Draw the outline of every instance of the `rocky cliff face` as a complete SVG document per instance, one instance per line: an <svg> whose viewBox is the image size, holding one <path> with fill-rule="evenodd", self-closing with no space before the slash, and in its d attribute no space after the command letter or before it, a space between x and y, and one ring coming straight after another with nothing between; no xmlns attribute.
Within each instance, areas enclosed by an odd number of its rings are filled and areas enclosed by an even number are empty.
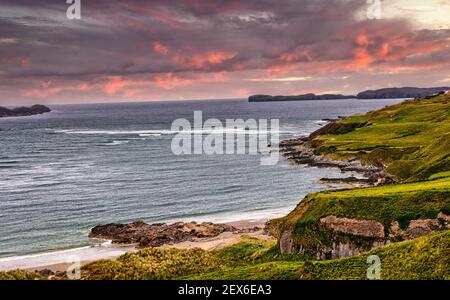
<svg viewBox="0 0 450 300"><path fill-rule="evenodd" d="M297 253L308 254L318 260L335 259L356 255L365 252L374 248L386 245L395 242L417 238L444 229L450 229L450 215L440 212L436 219L423 219L411 220L407 228L401 229L397 221L391 223L390 226L385 226L380 222L372 220L358 220L347 218L341 218L332 215L321 218L319 225L306 228L292 226L283 230L279 231L278 238L279 249L283 253Z"/></svg>

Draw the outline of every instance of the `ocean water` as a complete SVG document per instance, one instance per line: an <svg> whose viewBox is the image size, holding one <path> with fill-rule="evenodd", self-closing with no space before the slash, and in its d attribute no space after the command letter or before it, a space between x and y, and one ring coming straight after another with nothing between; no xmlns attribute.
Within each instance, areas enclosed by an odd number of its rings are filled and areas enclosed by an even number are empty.
<svg viewBox="0 0 450 300"><path fill-rule="evenodd" d="M94 242L87 239L89 229L98 224L143 220L147 222L200 221L220 222L278 217L288 213L306 194L328 188L317 181L323 177L343 176L339 170L293 166L283 159L274 166L262 166L258 155L173 155L170 145L174 135L170 130L172 121L177 118L193 119L193 111L203 111L203 118L232 119L280 119L280 134L282 139L310 133L324 124L323 119L365 112L396 103L401 100L379 100L337 100L270 103L249 103L244 100L225 100L76 105L53 105L51 113L37 116L0 119L0 257L15 257L23 255L88 246Z"/></svg>

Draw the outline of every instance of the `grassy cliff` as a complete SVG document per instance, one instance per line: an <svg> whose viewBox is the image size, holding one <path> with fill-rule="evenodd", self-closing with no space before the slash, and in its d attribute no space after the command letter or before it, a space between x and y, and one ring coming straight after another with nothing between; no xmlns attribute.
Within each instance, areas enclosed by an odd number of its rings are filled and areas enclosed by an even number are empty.
<svg viewBox="0 0 450 300"><path fill-rule="evenodd" d="M338 122L343 130L337 130L328 134L324 133L314 137L309 143L317 154L328 154L338 159L340 158L357 157L369 164L386 166L388 171L397 177L399 182L425 180L437 174L449 175L450 167L450 96L444 95L427 99L419 99L411 100L362 115L357 115L346 118ZM344 124L351 124L347 128Z"/></svg>
<svg viewBox="0 0 450 300"><path fill-rule="evenodd" d="M406 230L412 221L430 220L443 221L437 219L440 213L450 214L450 96L439 96L428 99L409 100L399 104L365 114L348 117L313 134L308 144L316 154L327 155L335 159L345 159L357 157L366 164L383 166L396 177L398 184L362 188L327 191L308 195L288 216L272 222L278 230L280 238L287 235L290 244L286 251L299 251L313 255L325 251L331 252L338 242L360 250L369 250L374 247L374 242L386 242L396 221L401 230ZM385 238L373 238L337 233L322 224L321 219L328 216L358 220L376 221L384 226Z"/></svg>

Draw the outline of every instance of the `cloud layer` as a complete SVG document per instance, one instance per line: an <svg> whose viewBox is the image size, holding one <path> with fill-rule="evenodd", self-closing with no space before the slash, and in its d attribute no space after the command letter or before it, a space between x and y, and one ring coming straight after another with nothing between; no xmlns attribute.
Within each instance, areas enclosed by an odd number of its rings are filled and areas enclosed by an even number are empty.
<svg viewBox="0 0 450 300"><path fill-rule="evenodd" d="M233 0L127 1L109 0L81 1L82 20L70 20L66 18L67 4L62 0L49 0L44 4L30 0L3 0L0 4L0 104L36 102L49 103L152 100L168 99L213 98L243 97L253 93L290 94L308 92L333 92L350 93L368 88L404 85L426 86L443 84L450 75L450 29L418 27L409 19L387 17L371 20L365 15L368 5L366 0L286 0L281 2L264 0Z"/></svg>

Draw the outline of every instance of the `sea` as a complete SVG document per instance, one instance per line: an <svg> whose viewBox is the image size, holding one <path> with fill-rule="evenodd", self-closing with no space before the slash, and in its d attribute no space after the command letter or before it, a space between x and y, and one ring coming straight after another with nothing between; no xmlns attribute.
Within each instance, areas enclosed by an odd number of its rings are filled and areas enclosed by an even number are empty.
<svg viewBox="0 0 450 300"><path fill-rule="evenodd" d="M279 139L307 135L327 123L327 119L367 112L400 102L402 99L385 99L363 100L354 99L310 101L249 103L244 99L222 100L221 99L100 104L51 105L52 113L26 117L0 118L0 270L23 258L41 257L47 253L67 253L76 249L88 249L92 247L109 247L109 243L88 238L89 229L100 224L130 222L140 220L151 223L185 221L228 222L242 220L256 220L280 217L292 210L306 194L330 188L318 181L324 177L342 177L340 170L332 168L318 168L293 165L283 158L275 165L261 165L261 154L174 154L171 145L177 132L171 130L172 121L182 118L193 123L194 111L201 111L204 119L214 118L224 122L228 119L279 119Z"/></svg>

